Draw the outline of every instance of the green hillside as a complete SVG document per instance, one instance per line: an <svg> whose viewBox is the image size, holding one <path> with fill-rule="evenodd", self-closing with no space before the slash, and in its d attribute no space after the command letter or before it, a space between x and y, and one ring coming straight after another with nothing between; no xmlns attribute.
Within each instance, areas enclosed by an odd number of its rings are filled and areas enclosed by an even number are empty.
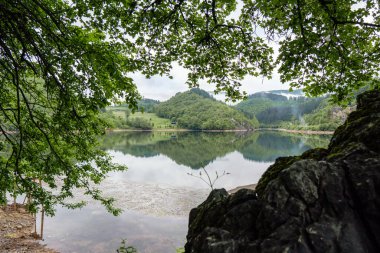
<svg viewBox="0 0 380 253"><path fill-rule="evenodd" d="M151 99L143 98L138 103L138 109L140 112L144 112L153 113L155 109L155 108L160 102L161 101Z"/></svg>
<svg viewBox="0 0 380 253"><path fill-rule="evenodd" d="M331 104L326 97L320 104L317 108L310 113L304 115L300 120L292 122L282 122L280 126L287 129L306 130L310 130L333 131L344 122L348 114L355 109L355 105L353 104L345 108L335 105Z"/></svg>
<svg viewBox="0 0 380 253"><path fill-rule="evenodd" d="M320 104L323 98L307 98L302 96L296 97L292 97L288 98L282 95L265 92L260 92L251 95L245 100L236 105L236 108L242 112L249 117L256 117L261 125L276 125L283 121L293 121L298 119L305 114L310 113L316 109ZM274 91L278 93L281 91ZM287 94L291 94L289 91ZM300 95L296 93L295 95Z"/></svg>
<svg viewBox="0 0 380 253"><path fill-rule="evenodd" d="M269 108L276 106L280 106L286 103L287 102L287 98L283 96L280 95L267 93L263 92L259 92L251 95L245 100L239 103L235 106L235 108L243 112L247 117L251 118L268 109Z"/></svg>
<svg viewBox="0 0 380 253"><path fill-rule="evenodd" d="M302 92L298 90L294 92L278 90L275 91L261 92L250 95L247 100L241 102L234 107L241 111L249 118L256 117L260 124L260 127L267 128L280 128L300 130L313 130L332 131L344 121L348 113L354 109L353 105L347 108L343 108L339 106L333 105L329 102L330 97L308 98L302 96ZM285 95L289 95L288 99Z"/></svg>
<svg viewBox="0 0 380 253"><path fill-rule="evenodd" d="M123 104L118 106L108 107L103 111L102 117L108 123L110 128L135 129L149 130L154 129L169 129L182 128L194 130L228 130L261 128L281 128L299 130L327 130L332 131L343 122L347 114L352 110L353 106L344 109L338 106L329 103L329 97L309 98L303 97L300 91L292 92L282 90L256 93L251 95L245 100L233 107L229 106L222 102L215 99L205 91L200 89L193 89L189 91L177 94L165 102L149 99L142 99L139 103L139 111L135 113L131 113L127 105Z"/></svg>
<svg viewBox="0 0 380 253"><path fill-rule="evenodd" d="M266 109L258 113L256 117L262 124L271 125L276 125L283 121L298 121L296 120L302 121L302 117L307 114L312 112L318 108L320 104L323 100L323 98L311 98L313 99L302 97L290 99L278 105L273 106Z"/></svg>
<svg viewBox="0 0 380 253"><path fill-rule="evenodd" d="M240 129L252 129L258 126L258 124L255 118L249 119L244 116L244 114L229 106L222 102L218 101L213 98L205 91L198 89L194 89L182 93L178 93L167 101L157 105L155 111L158 116L166 118L176 123L178 127L197 130L217 130Z"/></svg>

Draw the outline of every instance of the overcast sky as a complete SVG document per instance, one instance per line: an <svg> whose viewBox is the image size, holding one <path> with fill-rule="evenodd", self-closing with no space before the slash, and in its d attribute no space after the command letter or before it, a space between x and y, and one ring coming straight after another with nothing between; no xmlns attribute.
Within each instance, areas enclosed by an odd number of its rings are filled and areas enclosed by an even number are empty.
<svg viewBox="0 0 380 253"><path fill-rule="evenodd" d="M139 91L141 95L145 98L149 98L158 100L163 101L168 99L173 96L178 92L182 92L188 90L188 86L186 84L187 74L187 70L183 68L176 63L173 67L171 74L174 79L170 79L167 77L155 76L149 79L140 74L135 74L132 76L136 83ZM290 87L285 84L281 84L278 73L274 72L271 80L260 78L253 77L249 76L241 82L242 84L241 90L246 92L250 94L260 91L265 91L279 89L287 89ZM214 91L215 86L211 84L207 84L206 82L200 82L200 88L201 88L207 91ZM221 98L221 96L217 96L217 98Z"/></svg>
<svg viewBox="0 0 380 253"><path fill-rule="evenodd" d="M188 90L188 86L186 85L187 75L188 71L177 64L173 64L173 68L171 73L173 80L166 77L155 76L147 80L142 74L135 74L132 76L136 83L140 94L145 98L149 98L163 101L167 100L178 92L182 92ZM271 80L265 79L258 77L248 76L242 82L241 90L251 94L260 91L264 91L282 89L289 89L289 85L285 84L281 84L279 76L275 69ZM240 0L235 11L230 16L230 18L238 19L243 5L242 1ZM200 82L200 88L209 91L214 91L215 86L208 84L205 82ZM271 42L270 44L274 50L274 57L276 58L278 54L278 45ZM224 101L224 95L213 96ZM256 32L260 33L259 28Z"/></svg>

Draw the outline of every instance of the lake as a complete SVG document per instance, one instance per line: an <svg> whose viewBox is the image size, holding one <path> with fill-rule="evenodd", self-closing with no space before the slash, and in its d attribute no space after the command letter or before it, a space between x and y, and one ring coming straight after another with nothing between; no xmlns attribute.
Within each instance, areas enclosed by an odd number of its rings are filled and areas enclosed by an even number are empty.
<svg viewBox="0 0 380 253"><path fill-rule="evenodd" d="M44 241L48 246L61 252L94 252L103 253L116 252L124 238L129 246L133 246L141 253L165 253L176 252L176 248L183 247L186 237L189 211L205 200L212 187L230 190L238 186L256 183L267 168L280 156L298 155L308 149L316 147L326 147L331 136L307 135L292 134L272 131L258 131L256 132L219 133L191 132L126 132L108 133L100 139L101 147L112 155L115 162L129 166L127 171L113 172L100 186L106 196L114 196L117 200L117 206L123 208L124 212L118 217L113 216L97 203L89 199L86 207L76 210L68 210L58 206L55 217L45 217L44 232ZM83 198L78 190L78 199Z"/></svg>

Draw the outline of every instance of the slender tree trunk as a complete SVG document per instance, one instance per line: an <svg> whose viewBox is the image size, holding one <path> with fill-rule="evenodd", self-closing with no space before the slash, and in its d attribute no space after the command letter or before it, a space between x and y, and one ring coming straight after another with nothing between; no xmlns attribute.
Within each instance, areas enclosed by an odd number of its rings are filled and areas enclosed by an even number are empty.
<svg viewBox="0 0 380 253"><path fill-rule="evenodd" d="M13 204L14 210L17 210L17 206L16 199L17 195L16 197L16 183L14 183L14 187L13 191L14 189L13 195L14 193L13 198Z"/></svg>
<svg viewBox="0 0 380 253"><path fill-rule="evenodd" d="M40 233L40 238L43 239L44 222L44 207L42 204L41 214L41 218ZM39 183L41 188L42 186L42 182L40 178Z"/></svg>

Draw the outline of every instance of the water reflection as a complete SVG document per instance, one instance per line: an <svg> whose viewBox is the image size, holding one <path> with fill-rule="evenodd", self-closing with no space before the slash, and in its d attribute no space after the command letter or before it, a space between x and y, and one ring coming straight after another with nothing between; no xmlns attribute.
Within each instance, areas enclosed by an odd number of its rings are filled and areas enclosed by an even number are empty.
<svg viewBox="0 0 380 253"><path fill-rule="evenodd" d="M182 247L184 243L184 238L187 228L187 217L157 217L146 215L133 211L125 211L121 216L115 217L109 214L100 206L95 205L88 206L80 210L75 210L59 209L55 217L46 219L45 224L45 242L50 247L57 249L62 253L70 252L93 253L110 253L115 252L120 246L122 239L127 238L129 245L133 245L140 253L174 253L176 248Z"/></svg>
<svg viewBox="0 0 380 253"><path fill-rule="evenodd" d="M327 147L331 136L327 135L305 135L293 134L278 132L259 132L250 136L243 145L239 147L239 152L241 152L246 159L254 161L274 162L276 158L285 156L289 156L300 155L305 151L312 148L321 147Z"/></svg>
<svg viewBox="0 0 380 253"><path fill-rule="evenodd" d="M175 252L176 248L183 246L187 230L187 216L191 208L201 203L207 196L210 189L201 179L187 175L193 173L198 173L204 169L211 175L229 173L215 181L214 187L230 189L238 186L256 183L267 168L278 156L297 155L310 148L327 146L329 136L306 136L276 132L226 133L180 132L176 133L158 132L125 132L108 134L101 138L102 148L109 151L115 162L129 166L127 171L110 173L108 178L99 186L105 195L116 197L118 206L126 210L119 218L106 213L104 209L88 199L90 205L80 210L59 209L55 217L45 219L45 243L61 252L115 252L120 245L121 240L127 238L128 244L136 247L139 253L149 252L162 253Z"/></svg>
<svg viewBox="0 0 380 253"><path fill-rule="evenodd" d="M215 133L193 132L180 132L176 133L160 132L141 132L139 133L131 132L125 133L113 133L106 136L106 141L102 140L104 149L110 149L120 151L124 154L129 154L136 157L151 157L160 154L164 155L168 157L179 165L184 165L193 169L198 169L205 166L216 159L217 157L221 157L237 149L244 139L244 135L240 135L232 133Z"/></svg>
<svg viewBox="0 0 380 253"><path fill-rule="evenodd" d="M104 149L109 149L117 151L137 157L153 157L161 154L166 156L180 165L184 165L194 169L198 169L204 167L216 159L234 151L238 151L247 159L254 161L273 162L277 157L282 156L298 155L311 148L327 146L330 138L328 135L308 135L292 134L272 131L274 132L249 132L227 133L201 132L179 132L175 133L165 132L137 132L111 133L101 138L101 142Z"/></svg>

